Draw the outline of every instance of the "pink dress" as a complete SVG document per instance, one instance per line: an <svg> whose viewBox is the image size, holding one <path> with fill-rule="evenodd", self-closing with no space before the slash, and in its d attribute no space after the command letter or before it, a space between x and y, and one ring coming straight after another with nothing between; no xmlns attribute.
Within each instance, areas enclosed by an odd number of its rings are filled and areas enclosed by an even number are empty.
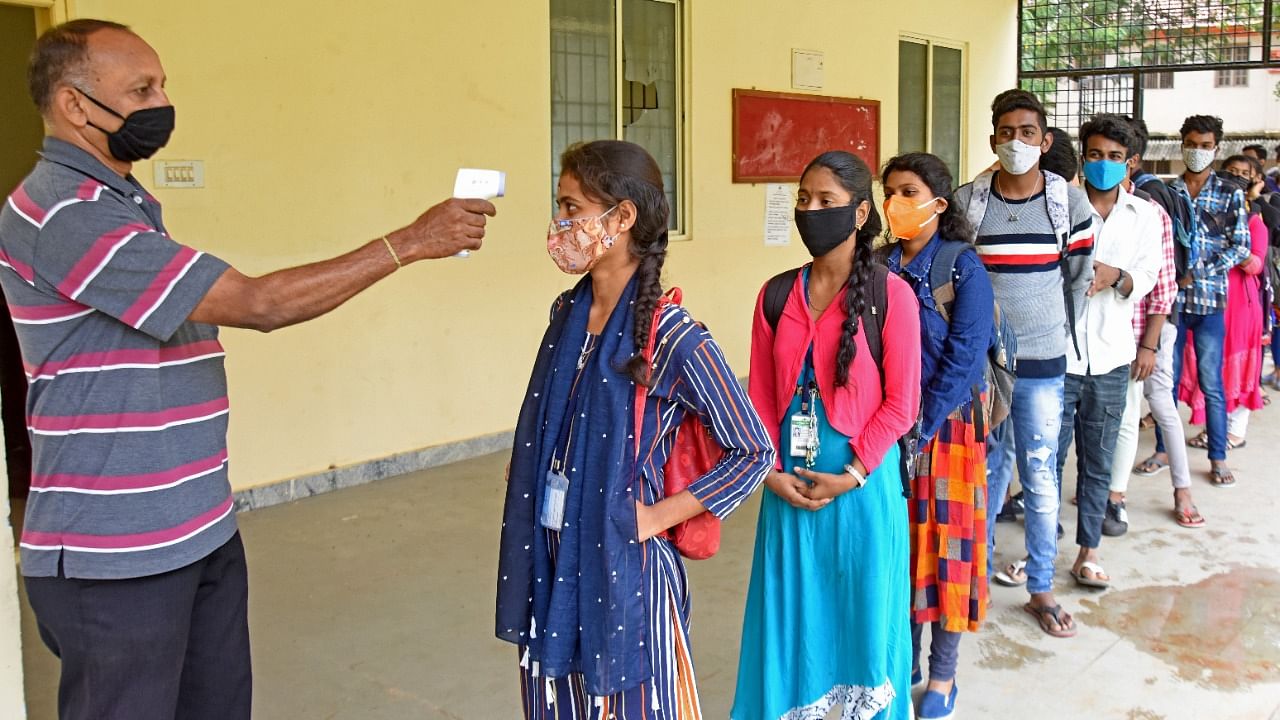
<svg viewBox="0 0 1280 720"><path fill-rule="evenodd" d="M1223 352L1223 384L1228 414L1242 406L1255 411L1263 407L1260 383L1262 360L1263 309L1260 295L1261 277L1268 246L1268 231L1260 215L1254 214L1250 216L1251 256L1243 265L1231 269L1229 273L1227 304L1225 314L1225 338ZM1191 424L1202 425L1205 421L1205 402L1199 387L1192 343L1188 342L1185 349L1179 397L1192 408Z"/></svg>

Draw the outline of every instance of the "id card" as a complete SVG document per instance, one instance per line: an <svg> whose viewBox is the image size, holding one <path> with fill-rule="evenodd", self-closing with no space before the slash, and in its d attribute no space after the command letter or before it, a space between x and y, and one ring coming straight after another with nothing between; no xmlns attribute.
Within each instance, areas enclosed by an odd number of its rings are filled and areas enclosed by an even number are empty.
<svg viewBox="0 0 1280 720"><path fill-rule="evenodd" d="M818 438L818 430L816 418L808 414L798 413L791 416L790 421L790 457L807 457L811 451L817 446Z"/></svg>
<svg viewBox="0 0 1280 720"><path fill-rule="evenodd" d="M558 472L548 471L546 479L540 523L543 527L557 532L562 530L567 492L569 485L569 481L565 475Z"/></svg>

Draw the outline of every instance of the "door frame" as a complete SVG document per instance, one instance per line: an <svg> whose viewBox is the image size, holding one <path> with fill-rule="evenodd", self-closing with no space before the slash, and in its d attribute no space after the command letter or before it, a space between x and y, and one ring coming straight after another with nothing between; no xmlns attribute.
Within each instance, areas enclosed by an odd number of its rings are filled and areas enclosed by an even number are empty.
<svg viewBox="0 0 1280 720"><path fill-rule="evenodd" d="M0 562L0 716L20 720L27 719L25 696L21 624L17 566L16 562ZM0 5L32 8L35 13L36 32L40 33L73 17L75 0L0 0ZM0 492L0 517L4 518L6 526L0 529L0 558L15 558L12 528L12 510L8 496L9 479L3 456L4 448L0 443L0 481L5 492Z"/></svg>

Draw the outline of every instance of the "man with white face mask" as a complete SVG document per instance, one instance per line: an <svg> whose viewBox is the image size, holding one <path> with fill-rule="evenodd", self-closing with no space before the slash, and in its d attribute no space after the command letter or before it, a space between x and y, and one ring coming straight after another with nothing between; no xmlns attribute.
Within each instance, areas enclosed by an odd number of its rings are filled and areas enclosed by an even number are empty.
<svg viewBox="0 0 1280 720"><path fill-rule="evenodd" d="M1212 480L1215 487L1231 487L1236 481L1227 465L1226 406L1223 385L1223 347L1225 335L1225 311L1229 270L1250 257L1247 205L1243 193L1215 176L1212 167L1223 132L1222 119L1213 116L1195 115L1187 118L1181 128L1183 160L1188 170L1171 182L1169 187L1191 207L1194 220L1187 274L1179 279L1178 311L1179 319L1173 371L1176 398L1188 333L1192 333L1199 386L1205 397L1207 438ZM1157 452L1164 452L1163 439L1157 431Z"/></svg>
<svg viewBox="0 0 1280 720"><path fill-rule="evenodd" d="M986 172L955 192L954 200L977 229L976 248L990 276L995 296L1018 339L1017 376L1009 421L992 431L988 449L988 540L994 548L994 526L1011 480L1015 456L1024 493L1027 560L1014 563L994 578L1006 586L1026 583L1032 598L1025 608L1048 634L1066 638L1076 633L1074 621L1054 600L1053 581L1060 496L1056 462L1063 409L1067 358L1078 356L1073 308L1083 307L1084 293L1093 279L1091 260L1095 230L1092 210L1085 194L1055 174L1040 170L1041 156L1051 145L1044 107L1033 94L1020 90L1008 90L993 101L991 147L1000 159L1000 169Z"/></svg>

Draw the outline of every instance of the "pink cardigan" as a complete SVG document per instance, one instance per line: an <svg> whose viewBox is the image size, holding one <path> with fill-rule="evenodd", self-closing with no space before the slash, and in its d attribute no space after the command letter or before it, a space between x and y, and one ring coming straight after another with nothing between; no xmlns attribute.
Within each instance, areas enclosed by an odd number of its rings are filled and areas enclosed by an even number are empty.
<svg viewBox="0 0 1280 720"><path fill-rule="evenodd" d="M781 421L792 399L808 346L813 342L815 366L821 397L835 399L824 404L831 426L849 438L854 452L870 472L876 469L890 447L913 427L919 411L921 350L918 301L908 283L891 273L887 279L887 310L882 339L885 385L883 399L880 387L880 375L865 340L865 331L861 324L855 339L857 349L846 387L835 388L835 361L846 314L843 308L846 291L841 290L816 322L812 319L803 288L802 275L798 275L775 334L763 313L764 288L758 297L753 324L748 394L780 453L776 469L781 469Z"/></svg>

